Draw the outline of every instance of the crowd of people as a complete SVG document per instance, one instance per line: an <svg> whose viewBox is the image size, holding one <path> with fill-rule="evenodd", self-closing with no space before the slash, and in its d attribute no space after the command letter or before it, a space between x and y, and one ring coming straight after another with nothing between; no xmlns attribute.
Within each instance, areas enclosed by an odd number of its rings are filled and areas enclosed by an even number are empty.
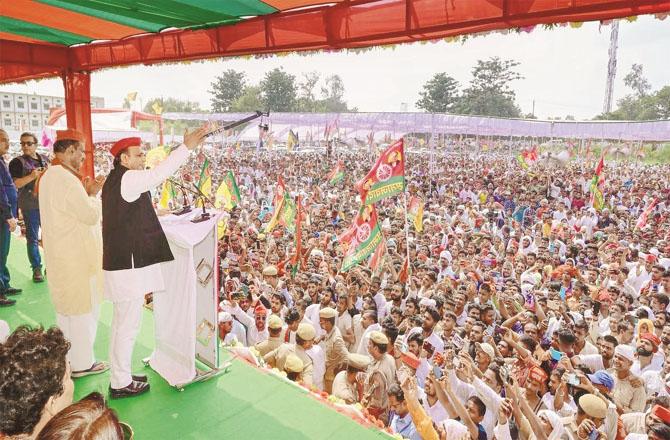
<svg viewBox="0 0 670 440"><path fill-rule="evenodd" d="M361 199L355 185L369 170L378 155L367 149L310 153L222 148L207 154L215 182L232 170L240 190L241 202L225 214L225 230L219 244L220 266L220 305L218 331L221 344L254 347L267 365L286 372L288 378L323 391L350 404L361 404L366 414L401 437L411 439L590 439L670 440L670 366L664 361L670 353L670 179L670 166L605 161L599 178L604 206L594 207L590 187L598 158L578 158L568 163L536 164L525 170L507 147L474 153L442 151L427 155L406 151L405 174L407 196L421 199L423 214L421 222L407 222L406 196L388 197L376 203L385 248L373 266L365 262L343 272L342 236L359 211ZM295 234L281 225L268 229L279 177L292 197L300 196L302 242L297 247ZM56 398L67 394L69 376L63 355L58 368L51 368L61 382L56 388L39 387L43 396L35 406L56 413L61 409ZM0 431L6 435L31 434L47 412L33 412L31 424L19 420L27 410L15 406L14 417L0 420ZM35 332L64 340L58 329L44 330L16 330L0 350L3 361L17 355L15 339ZM177 173L184 180L196 181L206 156L201 151ZM336 183L329 182L328 174L339 163L343 164L344 178ZM0 378L0 399L5 399L10 386ZM119 422L101 409L110 424Z"/></svg>

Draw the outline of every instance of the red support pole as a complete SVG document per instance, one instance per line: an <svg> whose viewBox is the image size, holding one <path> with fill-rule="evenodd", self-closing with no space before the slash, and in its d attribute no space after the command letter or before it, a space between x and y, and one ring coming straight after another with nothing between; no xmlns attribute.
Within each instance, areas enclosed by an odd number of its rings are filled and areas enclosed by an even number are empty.
<svg viewBox="0 0 670 440"><path fill-rule="evenodd" d="M92 135L90 92L90 73L85 71L77 72L70 70L66 70L62 75L65 93L65 106L67 118L67 126L80 131L86 135L85 159L81 171L82 175L87 176L94 177L94 147Z"/></svg>

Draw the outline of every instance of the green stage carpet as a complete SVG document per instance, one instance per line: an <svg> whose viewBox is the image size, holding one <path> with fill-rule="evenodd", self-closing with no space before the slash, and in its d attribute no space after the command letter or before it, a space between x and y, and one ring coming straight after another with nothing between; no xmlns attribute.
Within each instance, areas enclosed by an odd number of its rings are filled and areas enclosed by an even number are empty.
<svg viewBox="0 0 670 440"><path fill-rule="evenodd" d="M312 439L379 439L386 436L378 431L364 427L311 398L297 389L272 376L260 372L241 361L235 360L229 372L205 382L190 385L180 392L171 387L159 376L141 363L141 359L150 355L153 347L153 318L151 312L145 311L133 358L135 372L147 372L151 385L151 392L140 397L110 401L110 405L118 412L120 419L132 425L137 440L150 439L284 439L289 440ZM21 324L51 326L56 322L47 283L36 284L32 282L24 241L13 236L8 266L12 277L12 285L24 289L23 294L14 297L18 304L9 308L0 308L0 319L7 321L12 329ZM102 307L95 349L98 359L107 360L111 319L111 304L107 302ZM106 396L109 383L109 372L75 380L75 400L95 390Z"/></svg>

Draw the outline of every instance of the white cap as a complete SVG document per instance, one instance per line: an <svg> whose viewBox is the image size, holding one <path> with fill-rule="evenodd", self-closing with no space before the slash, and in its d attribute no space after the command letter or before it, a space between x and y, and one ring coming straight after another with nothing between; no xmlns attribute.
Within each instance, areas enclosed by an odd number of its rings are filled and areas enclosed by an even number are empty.
<svg viewBox="0 0 670 440"><path fill-rule="evenodd" d="M228 322L232 322L233 318L231 314L227 312L223 311L220 311L218 315L218 321L219 323Z"/></svg>
<svg viewBox="0 0 670 440"><path fill-rule="evenodd" d="M619 355L619 356L623 357L631 362L635 362L635 349L632 347L628 345L621 344L616 346L615 351L615 355Z"/></svg>

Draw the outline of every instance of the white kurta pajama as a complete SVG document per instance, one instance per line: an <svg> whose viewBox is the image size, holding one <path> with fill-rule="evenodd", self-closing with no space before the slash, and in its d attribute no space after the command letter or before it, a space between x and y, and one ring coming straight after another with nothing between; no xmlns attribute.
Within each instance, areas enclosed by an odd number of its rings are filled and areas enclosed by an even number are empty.
<svg viewBox="0 0 670 440"><path fill-rule="evenodd" d="M47 281L56 312L56 320L57 324L71 344L67 357L73 371L81 371L91 368L95 360L93 348L96 335L99 307L102 297L102 241L100 225L101 217L101 203L97 198L88 196L79 178L63 165L53 165L47 169L40 179L38 193L42 223L42 235L45 263L49 274Z"/></svg>
<svg viewBox="0 0 670 440"><path fill-rule="evenodd" d="M142 308L145 294L150 293L158 294L165 289L160 263L142 267L120 270L104 271L105 297L113 302L113 314L110 346L111 368L111 388L118 389L126 387L132 382L131 364L133 347L141 322ZM151 170L128 170L121 178L121 195L125 201L130 203L136 201L141 194L154 188L173 174L185 163L189 156L189 150L183 144Z"/></svg>

